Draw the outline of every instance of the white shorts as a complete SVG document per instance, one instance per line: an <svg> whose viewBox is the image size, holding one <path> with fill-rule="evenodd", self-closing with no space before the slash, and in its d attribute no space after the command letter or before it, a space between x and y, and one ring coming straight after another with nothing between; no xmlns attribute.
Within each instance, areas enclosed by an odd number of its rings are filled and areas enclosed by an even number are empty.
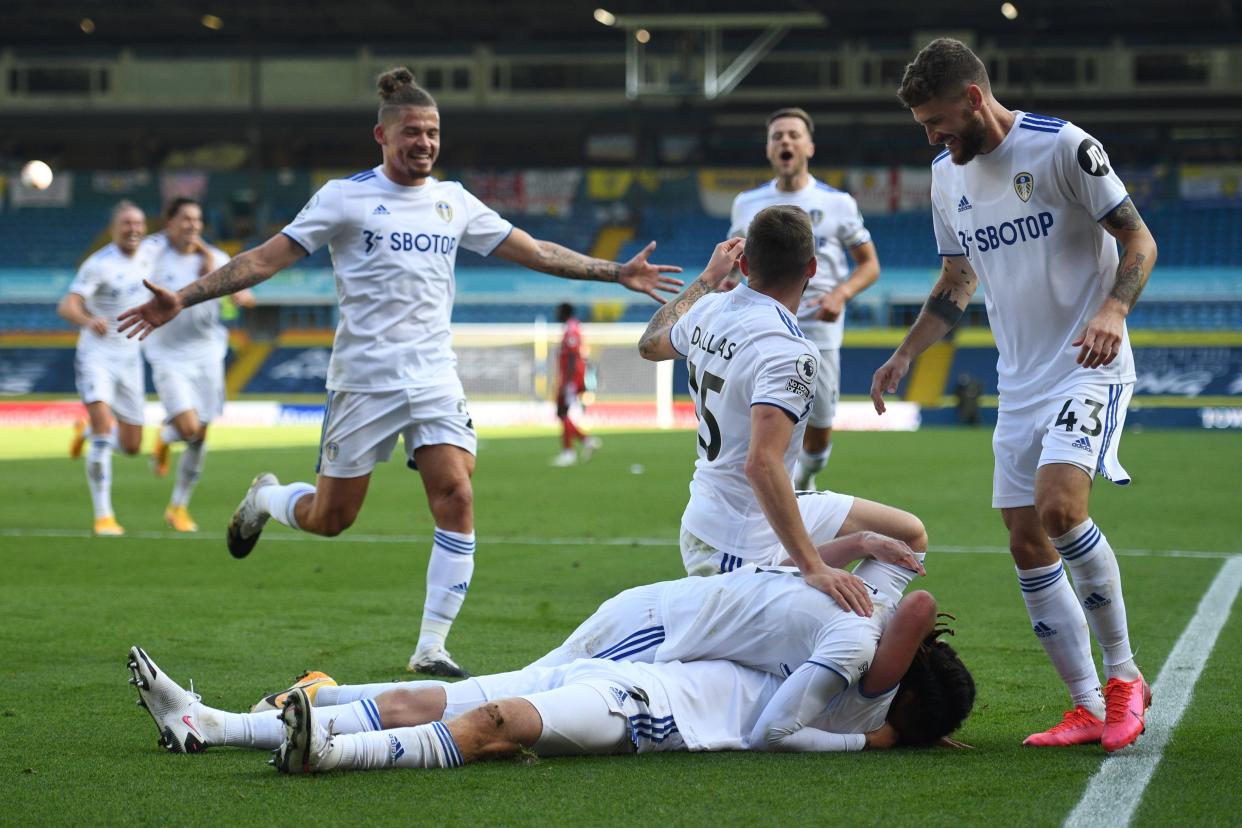
<svg viewBox="0 0 1242 828"><path fill-rule="evenodd" d="M135 351L132 357L118 357L114 354L83 356L80 352L75 355L75 378L78 391L84 403L88 405L97 402L106 403L117 419L128 424L143 425L145 399L142 360L139 352Z"/></svg>
<svg viewBox="0 0 1242 828"><path fill-rule="evenodd" d="M171 420L178 415L190 410L195 411L201 423L206 424L218 418L223 410L225 391L225 376L223 360L180 361L166 360L152 362L152 376L156 391L166 413L166 420Z"/></svg>
<svg viewBox="0 0 1242 828"><path fill-rule="evenodd" d="M820 359L815 381L815 395L808 418L808 426L816 428L831 428L839 398L840 370L840 352L836 349L820 349Z"/></svg>
<svg viewBox="0 0 1242 828"><path fill-rule="evenodd" d="M993 439L994 461L993 508L1016 508L1034 505L1036 470L1042 466L1057 463L1075 465L1091 476L1097 474L1119 485L1127 485L1131 478L1118 461L1118 448L1134 384L1081 383L1021 409L999 410Z"/></svg>
<svg viewBox="0 0 1242 828"><path fill-rule="evenodd" d="M788 554L778 541L761 548L720 550L712 547L692 534L683 526L680 537L680 548L687 575L710 575L728 572L748 563L764 566L780 565L788 559ZM854 502L854 497L829 491L796 491L798 505L806 529L814 544L819 545L836 537L845 521Z"/></svg>
<svg viewBox="0 0 1242 828"><path fill-rule="evenodd" d="M408 464L414 469L414 450L429 445L454 445L475 455L477 448L477 440L460 381L415 391L403 390L375 392L329 391L321 438L317 473L334 478L352 478L369 474L377 463L389 461L399 435L403 438Z"/></svg>
<svg viewBox="0 0 1242 828"><path fill-rule="evenodd" d="M587 658L652 663L656 652L665 639L661 609L662 583L630 588L606 601L567 638L563 644L532 663L533 667L556 666Z"/></svg>
<svg viewBox="0 0 1242 828"><path fill-rule="evenodd" d="M660 681L628 664L593 660L581 660L555 667L528 667L519 671L471 678L447 685L445 718L458 716L487 702L516 697L527 699L543 718L543 732L535 750L542 755L610 754L685 749Z"/></svg>

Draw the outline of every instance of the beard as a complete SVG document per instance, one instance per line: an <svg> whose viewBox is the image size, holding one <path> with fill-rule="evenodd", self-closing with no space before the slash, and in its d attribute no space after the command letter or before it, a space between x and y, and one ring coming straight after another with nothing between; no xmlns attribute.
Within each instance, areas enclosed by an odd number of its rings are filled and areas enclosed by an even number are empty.
<svg viewBox="0 0 1242 828"><path fill-rule="evenodd" d="M965 165L975 158L981 151L986 139L986 128L981 117L976 114L970 113L966 125L957 135L959 146L956 152L951 151L950 156L953 163L959 165Z"/></svg>

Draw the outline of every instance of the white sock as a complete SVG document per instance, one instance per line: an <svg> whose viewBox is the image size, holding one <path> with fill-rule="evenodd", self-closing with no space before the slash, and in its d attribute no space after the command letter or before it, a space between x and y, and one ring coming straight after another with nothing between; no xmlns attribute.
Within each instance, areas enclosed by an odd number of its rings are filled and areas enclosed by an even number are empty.
<svg viewBox="0 0 1242 828"><path fill-rule="evenodd" d="M917 573L904 567L870 559L862 561L852 572L879 590L881 594L888 596L891 600L898 601ZM921 562L925 559L925 553L915 553L916 558Z"/></svg>
<svg viewBox="0 0 1242 828"><path fill-rule="evenodd" d="M409 768L448 768L459 767L464 763L461 754L448 729L442 722L434 722L410 728L399 728L377 732L340 735L333 738L334 748L340 751L340 759L334 767L364 770L396 767Z"/></svg>
<svg viewBox="0 0 1242 828"><path fill-rule="evenodd" d="M200 440L191 442L187 441L177 467L176 479L170 503L175 506L187 506L194 489L199 479L204 462L204 457L206 449L205 442Z"/></svg>
<svg viewBox="0 0 1242 828"><path fill-rule="evenodd" d="M396 689L405 689L413 691L434 687L441 688L447 686L446 682L430 680L418 681L390 682L354 685L345 685L320 688L316 693L314 706L342 705L365 699L374 699L385 692Z"/></svg>
<svg viewBox="0 0 1242 828"><path fill-rule="evenodd" d="M826 466L832 450L832 445L830 442L828 446L822 453L811 453L802 448L800 452L795 467L793 478L793 485L795 490L806 490L811 486L811 482L815 475Z"/></svg>
<svg viewBox="0 0 1242 828"><path fill-rule="evenodd" d="M171 423L165 423L161 428L159 433L161 441L165 444L171 445L171 444L182 441L183 439L178 429Z"/></svg>
<svg viewBox="0 0 1242 828"><path fill-rule="evenodd" d="M1074 589L1084 609L1090 627L1101 648L1107 676L1131 681L1139 677L1128 636L1128 628L1119 567L1114 553L1106 538L1089 517L1065 534L1051 540L1072 574Z"/></svg>
<svg viewBox="0 0 1242 828"><path fill-rule="evenodd" d="M315 489L313 485L301 481L284 485L265 486L259 489L256 495L256 499L260 507L274 519L290 528L299 529L294 512L297 501L307 495L314 493Z"/></svg>
<svg viewBox="0 0 1242 828"><path fill-rule="evenodd" d="M256 713L234 713L208 707L199 703L192 711L193 720L201 729L208 746L233 746L260 749L273 749L279 747L285 737L285 728L279 717L281 711L275 710Z"/></svg>
<svg viewBox="0 0 1242 828"><path fill-rule="evenodd" d="M417 649L421 651L429 647L443 647L452 624L458 613L466 595L474 567L475 533L460 533L436 528L434 532L433 546L427 573L427 586L423 617Z"/></svg>
<svg viewBox="0 0 1242 828"><path fill-rule="evenodd" d="M114 514L111 499L112 465L112 457L115 441L114 434L96 435L92 433L89 437L90 446L87 453L85 467L88 484L93 504L95 518L99 519Z"/></svg>
<svg viewBox="0 0 1242 828"><path fill-rule="evenodd" d="M1091 652L1089 631L1084 613L1065 574L1063 563L1058 563L1016 572L1034 631L1071 695L1076 700L1093 691L1097 693L1100 683ZM1102 699L1098 710L1085 705L1094 715L1104 718Z"/></svg>

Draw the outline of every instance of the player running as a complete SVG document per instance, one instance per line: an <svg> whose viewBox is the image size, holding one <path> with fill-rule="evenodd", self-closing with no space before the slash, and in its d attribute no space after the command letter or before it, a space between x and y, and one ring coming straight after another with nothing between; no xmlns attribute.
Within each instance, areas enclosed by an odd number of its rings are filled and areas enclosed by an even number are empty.
<svg viewBox="0 0 1242 828"><path fill-rule="evenodd" d="M167 475L172 444L185 442L169 504L164 512L165 521L178 532L195 532L198 528L187 507L202 470L206 448L207 427L223 410L225 394L224 362L228 348L228 332L220 321L219 300L212 299L189 308L160 328L155 329L142 343L143 352L151 366L154 385L167 415L153 448L153 470L158 477ZM201 204L191 198L175 198L165 210L166 230L150 238L158 253L153 284L174 292L197 280L199 276L226 264L230 257L220 249L206 244L202 239L203 219ZM244 308L256 304L252 292L246 289L233 294L232 300Z"/></svg>
<svg viewBox="0 0 1242 828"><path fill-rule="evenodd" d="M861 580L818 559L815 544L867 529L904 541L921 558L928 542L922 523L914 516L892 507L832 492L794 492L789 478L816 392L819 356L794 319L804 291L818 264L810 218L798 207L778 206L761 210L749 226L746 239L731 239L718 245L702 275L677 298L654 315L639 343L640 354L651 360L685 358L699 421L698 456L682 521L680 544L684 567L691 576L727 572L747 562L770 566L791 559L811 584L857 612L868 613L870 601ZM749 282L723 294L713 292L737 262Z"/></svg>
<svg viewBox="0 0 1242 828"><path fill-rule="evenodd" d="M810 115L800 108L783 108L768 116L766 155L776 177L762 186L738 194L733 201L729 236L743 236L759 211L774 204L798 206L810 216L814 233L817 267L796 312L797 325L814 346L819 358L815 381L815 394L793 475L795 490L816 489L815 474L827 464L831 451L832 422L839 396L841 347L847 302L876 282L881 272L877 252L853 197L814 178L808 170L814 153L814 125Z"/></svg>
<svg viewBox="0 0 1242 828"><path fill-rule="evenodd" d="M902 345L874 375L871 392L877 412L884 413L883 394L894 393L915 358L955 326L980 281L998 348L999 404L994 438L995 468L992 505L1001 511L1032 627L1070 693L1073 707L1059 724L1024 741L1030 745L1065 745L1101 742L1109 752L1130 745L1142 731L1151 693L1133 658L1117 560L1108 541L1088 514L1089 496L1095 474L1122 485L1130 482L1116 455L1136 373L1125 320L1147 282L1156 259L1157 247L1098 141L1067 120L1004 108L992 95L984 64L964 44L948 38L931 41L907 67L898 94L932 143L946 146L932 163L933 226L943 262L940 278ZM1102 696L1087 625L1101 646L1107 681Z"/></svg>
<svg viewBox="0 0 1242 828"><path fill-rule="evenodd" d="M94 511L94 535L99 536L123 536L125 530L116 520L111 499L112 477L112 452L117 448L132 456L140 451L145 400L142 358L139 344L123 336L115 321L120 312L148 294L143 282L151 277L156 255L155 247L144 242L146 225L144 213L135 203L125 200L113 207L109 228L112 241L84 261L56 310L63 319L80 328L75 357L76 386L88 413L88 425L76 432L70 456L79 457L83 441L90 441L86 459L86 475Z"/></svg>
<svg viewBox="0 0 1242 828"><path fill-rule="evenodd" d="M395 69L378 77L381 105L373 134L383 154L383 164L321 187L290 225L268 241L175 293L154 286L155 299L123 314L122 329L143 336L176 316L183 308L257 284L327 244L332 254L340 313L326 385L328 392L315 486L302 481L283 485L270 473L259 474L229 522L227 547L236 558L249 555L269 517L298 530L334 537L353 524L363 504L374 466L388 459L400 435L409 464L420 472L435 526L421 632L408 669L438 675L467 676L445 649L446 638L470 585L476 544L471 479L478 444L451 348L450 317L454 293L454 267L458 246L564 278L614 282L654 298L682 283L664 274L681 269L647 262L655 242L624 264L591 258L518 230L455 182L439 181L431 175L441 142L439 111L432 96L416 84L408 69Z"/></svg>

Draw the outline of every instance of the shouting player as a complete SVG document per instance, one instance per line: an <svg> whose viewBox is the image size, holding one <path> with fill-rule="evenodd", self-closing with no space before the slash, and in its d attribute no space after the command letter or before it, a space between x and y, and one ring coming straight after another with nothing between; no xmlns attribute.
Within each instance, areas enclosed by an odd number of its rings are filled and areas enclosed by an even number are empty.
<svg viewBox="0 0 1242 828"><path fill-rule="evenodd" d="M815 474L825 466L831 453L831 427L839 395L841 346L847 302L876 282L880 273L879 258L853 197L814 178L809 171L809 162L814 155L813 122L809 114L799 108L782 108L768 116L766 156L776 176L768 183L737 195L732 206L730 236L744 236L751 221L765 207L784 204L800 207L810 216L814 232L817 267L796 314L798 326L815 347L819 358L815 384L815 394L793 476L795 490L816 489Z"/></svg>
<svg viewBox="0 0 1242 828"><path fill-rule="evenodd" d="M993 441L995 464L992 505L1000 509L1032 627L1069 691L1073 706L1060 723L1025 740L1029 745L1067 745L1101 742L1109 752L1131 744L1142 731L1151 693L1133 658L1117 560L1107 539L1089 516L1089 496L1095 474L1122 485L1130 480L1118 460L1118 448L1136 373L1125 322L1156 261L1156 245L1099 142L1080 128L1060 118L1007 109L993 97L984 65L966 45L946 37L930 42L907 67L898 94L932 143L946 146L932 164L933 225L943 264L940 278L902 345L874 375L871 392L877 412L884 413L883 394L894 393L916 357L956 325L981 280L998 351L999 407ZM1102 695L1087 626L1101 647L1107 680Z"/></svg>
<svg viewBox="0 0 1242 828"><path fill-rule="evenodd" d="M455 182L439 181L431 175L441 147L440 115L435 102L406 69L394 69L378 77L381 102L373 136L382 149L382 164L346 179L328 182L281 233L176 293L154 286L155 299L125 313L122 328L143 336L176 316L183 308L255 285L327 244L332 254L340 314L326 383L328 394L316 483L297 482L283 485L270 473L258 474L229 523L228 548L236 558L249 555L269 517L298 530L334 537L353 524L363 504L374 466L389 459L398 437L403 437L408 464L420 472L435 526L421 632L408 669L437 675L466 676L445 648L445 639L464 599L473 572L475 547L472 477L477 442L451 346L450 317L455 288L454 269L458 246L564 278L614 282L658 299L658 290L673 290L681 281L663 274L681 269L648 263L654 241L624 265L592 258L518 230Z"/></svg>

